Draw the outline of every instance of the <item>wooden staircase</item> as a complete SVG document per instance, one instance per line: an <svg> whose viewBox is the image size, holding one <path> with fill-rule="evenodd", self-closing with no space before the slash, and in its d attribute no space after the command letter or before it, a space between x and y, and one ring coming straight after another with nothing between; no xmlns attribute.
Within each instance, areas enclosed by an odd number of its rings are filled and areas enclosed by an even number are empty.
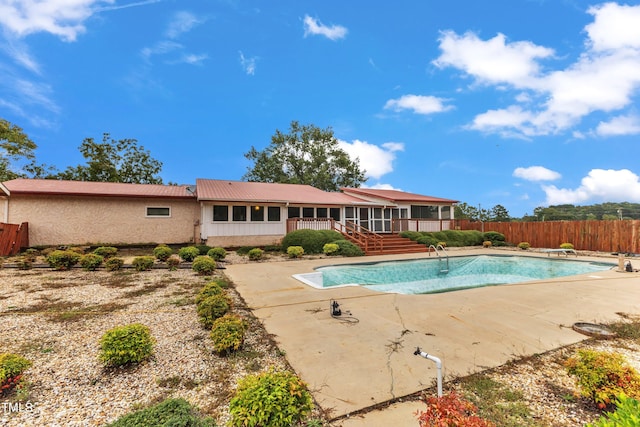
<svg viewBox="0 0 640 427"><path fill-rule="evenodd" d="M348 240L357 245L363 250L366 255L376 255L397 254L418 253L429 252L429 250L425 245L417 243L407 238L400 237L398 234L384 234L376 233L352 223L342 224L337 222L333 222L333 229L339 232Z"/></svg>
<svg viewBox="0 0 640 427"><path fill-rule="evenodd" d="M407 238L400 237L398 234L380 234L382 237L382 250L368 253L366 255L372 255L374 254L379 255L396 254L419 253L424 253L428 252L428 248L424 244L420 244Z"/></svg>

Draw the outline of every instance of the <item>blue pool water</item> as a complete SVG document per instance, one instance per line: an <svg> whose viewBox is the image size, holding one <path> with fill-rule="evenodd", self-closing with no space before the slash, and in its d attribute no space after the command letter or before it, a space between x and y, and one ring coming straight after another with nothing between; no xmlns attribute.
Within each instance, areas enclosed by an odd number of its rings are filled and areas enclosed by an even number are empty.
<svg viewBox="0 0 640 427"><path fill-rule="evenodd" d="M324 288L341 285L356 284L377 291L407 294L417 294L441 292L483 286L518 283L525 281L547 279L601 271L611 269L613 264L550 258L543 258L516 256L482 255L476 256L449 257L447 272L447 260L438 258L331 266L317 268L310 280Z"/></svg>

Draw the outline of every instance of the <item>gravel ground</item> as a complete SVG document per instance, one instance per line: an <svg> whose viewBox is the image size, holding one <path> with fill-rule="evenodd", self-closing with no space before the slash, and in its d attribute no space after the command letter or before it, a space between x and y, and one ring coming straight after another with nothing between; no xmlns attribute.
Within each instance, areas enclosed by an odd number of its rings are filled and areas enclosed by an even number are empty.
<svg viewBox="0 0 640 427"><path fill-rule="evenodd" d="M127 270L116 272L75 270L62 272L41 268L24 271L6 268L0 270L0 352L20 353L34 363L25 375L31 386L28 396L19 402L13 397L0 398L0 426L99 426L112 421L133 409L171 397L183 397L200 408L203 413L213 416L221 427L229 420L228 403L238 379L247 374L264 370L271 366L289 370L285 356L278 349L273 340L245 307L241 298L232 287L228 292L234 301L234 311L250 320L249 332L242 351L227 357L221 357L213 353L208 333L198 322L193 299L198 290L210 279L198 276L188 269L173 271L158 269L146 272ZM618 340L588 340L580 344L512 363L486 373L492 378L522 393L534 419L545 425L556 427L582 426L597 419L601 411L580 397L574 379L566 375L562 362L582 346L623 353L632 365L640 370L640 349L637 343ZM150 361L129 369L105 369L98 360L99 339L109 328L135 322L146 324L157 341L154 357ZM230 252L227 262L236 263L248 261ZM287 261L284 257L270 256L265 262ZM328 425L339 427L341 422L336 421ZM313 416L322 418L319 408ZM456 382L444 388L456 387Z"/></svg>

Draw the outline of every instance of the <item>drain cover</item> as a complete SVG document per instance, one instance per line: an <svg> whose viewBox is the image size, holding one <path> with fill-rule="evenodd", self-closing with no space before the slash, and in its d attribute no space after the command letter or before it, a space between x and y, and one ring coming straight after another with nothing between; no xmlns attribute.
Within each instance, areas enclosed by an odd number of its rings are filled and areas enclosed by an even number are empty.
<svg viewBox="0 0 640 427"><path fill-rule="evenodd" d="M572 329L582 334L593 337L598 338L611 338L615 337L615 333L603 325L588 323L578 322L573 325Z"/></svg>

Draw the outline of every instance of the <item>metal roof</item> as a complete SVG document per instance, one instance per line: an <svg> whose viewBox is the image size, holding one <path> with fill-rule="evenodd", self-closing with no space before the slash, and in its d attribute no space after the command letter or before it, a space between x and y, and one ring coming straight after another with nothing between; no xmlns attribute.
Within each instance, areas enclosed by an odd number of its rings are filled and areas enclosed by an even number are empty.
<svg viewBox="0 0 640 427"><path fill-rule="evenodd" d="M348 194L365 197L385 200L397 203L398 202L408 202L431 203L453 204L459 202L456 200L448 199L429 196L395 190L360 188L342 188L342 191Z"/></svg>

